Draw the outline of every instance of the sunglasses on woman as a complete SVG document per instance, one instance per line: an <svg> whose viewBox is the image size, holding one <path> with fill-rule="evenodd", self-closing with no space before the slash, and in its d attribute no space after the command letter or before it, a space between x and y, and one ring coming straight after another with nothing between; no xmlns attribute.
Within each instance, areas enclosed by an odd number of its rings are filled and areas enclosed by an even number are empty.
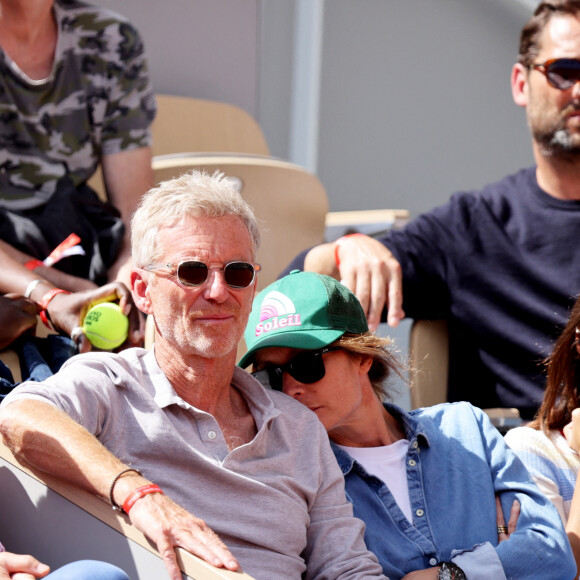
<svg viewBox="0 0 580 580"><path fill-rule="evenodd" d="M207 264L201 261L193 260L186 260L177 263L159 264L150 264L143 267L144 270L150 271L154 271L162 269L169 269L168 274L176 278L179 284L185 287L199 287L206 283L211 269L217 269L223 272L225 282L230 287L236 289L243 289L249 287L254 281L256 273L262 269L260 265L242 261L233 261L225 263L213 263Z"/></svg>
<svg viewBox="0 0 580 580"><path fill-rule="evenodd" d="M539 71L545 76L549 84L553 87L560 90L567 90L574 86L580 79L580 60L568 58L561 58L559 59L551 59L539 64L532 64L529 68Z"/></svg>
<svg viewBox="0 0 580 580"><path fill-rule="evenodd" d="M325 366L322 357L326 353L341 349L337 346L332 347L326 347L316 350L308 350L300 352L284 365L270 365L264 368L250 373L263 385L278 391L282 391L283 383L283 374L287 373L300 383L307 384L311 384L320 381L325 375Z"/></svg>

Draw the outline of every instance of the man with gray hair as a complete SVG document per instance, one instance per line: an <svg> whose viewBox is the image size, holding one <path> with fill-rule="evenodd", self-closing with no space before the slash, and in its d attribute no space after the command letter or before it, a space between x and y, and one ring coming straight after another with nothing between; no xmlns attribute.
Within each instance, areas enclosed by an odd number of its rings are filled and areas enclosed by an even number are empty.
<svg viewBox="0 0 580 580"><path fill-rule="evenodd" d="M178 545L219 567L244 571L259 578L359 579L384 577L376 559L363 543L363 524L352 516L352 510L345 498L343 482L324 431L315 415L285 395L264 389L253 377L235 366L238 345L251 309L259 266L255 261L260 235L253 212L225 177L194 172L161 184L146 194L132 220L133 273L130 277L135 304L154 319L155 341L151 351L135 347L118 353L88 353L75 356L54 376L43 383L23 383L4 400L0 414L0 433L18 458L103 498L127 514L131 522L155 543L173 580L181 579L174 551Z"/></svg>

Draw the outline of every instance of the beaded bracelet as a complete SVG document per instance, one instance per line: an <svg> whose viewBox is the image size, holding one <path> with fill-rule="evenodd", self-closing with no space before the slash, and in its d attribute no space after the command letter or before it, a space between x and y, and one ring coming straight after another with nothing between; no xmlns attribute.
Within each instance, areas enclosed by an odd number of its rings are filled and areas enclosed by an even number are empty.
<svg viewBox="0 0 580 580"><path fill-rule="evenodd" d="M125 474L129 472L134 472L141 476L143 475L138 469L129 467L129 468L124 469L117 474L112 481L110 485L108 494L109 500L113 510L118 511L122 511L122 508L116 504L113 498L113 490L118 480Z"/></svg>
<svg viewBox="0 0 580 580"><path fill-rule="evenodd" d="M336 266L339 267L340 265L339 252L339 248L348 238L356 236L363 236L366 234L358 233L352 233L341 237L334 242L334 254Z"/></svg>
<svg viewBox="0 0 580 580"><path fill-rule="evenodd" d="M154 484L148 484L150 485L143 486L136 489L130 494L123 504L122 509L127 515L130 510L137 501L145 496L145 495L153 493L164 493L158 485Z"/></svg>

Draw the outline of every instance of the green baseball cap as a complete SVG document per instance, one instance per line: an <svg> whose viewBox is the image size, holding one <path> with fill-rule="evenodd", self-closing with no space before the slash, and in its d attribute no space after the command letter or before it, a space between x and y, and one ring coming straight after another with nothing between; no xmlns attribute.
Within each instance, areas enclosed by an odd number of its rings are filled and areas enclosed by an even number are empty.
<svg viewBox="0 0 580 580"><path fill-rule="evenodd" d="M305 349L317 349L328 345L346 333L362 334L369 331L366 316L358 299L347 287L331 277L311 272L303 272L296 270L266 287L256 296L244 335L248 350L238 364L242 369L250 365L257 350L268 347L285 347Z"/></svg>

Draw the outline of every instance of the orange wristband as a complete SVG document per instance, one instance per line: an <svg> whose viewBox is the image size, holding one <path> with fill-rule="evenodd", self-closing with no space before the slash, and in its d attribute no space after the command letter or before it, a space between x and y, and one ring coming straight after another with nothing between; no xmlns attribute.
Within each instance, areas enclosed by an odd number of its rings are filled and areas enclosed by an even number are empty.
<svg viewBox="0 0 580 580"><path fill-rule="evenodd" d="M366 234L358 233L351 233L353 234L348 234L338 239L334 242L334 254L336 266L338 267L340 266L339 251L339 247L343 244L345 240L351 237L358 236L363 236Z"/></svg>
<svg viewBox="0 0 580 580"><path fill-rule="evenodd" d="M51 325L48 319L47 314L47 308L52 299L58 294L62 293L67 294L71 293L67 291L62 289L54 288L47 292L38 303L41 309L39 315L44 324L49 328L51 328Z"/></svg>
<svg viewBox="0 0 580 580"><path fill-rule="evenodd" d="M62 289L57 288L53 288L44 295L38 304L42 310L46 310L49 304L54 297L58 294L62 293L67 294L71 293L67 291Z"/></svg>
<svg viewBox="0 0 580 580"><path fill-rule="evenodd" d="M129 495L123 504L122 509L127 515L130 510L137 501L145 496L145 495L153 493L164 493L158 485L154 484L148 484L150 485L143 486L136 489Z"/></svg>

